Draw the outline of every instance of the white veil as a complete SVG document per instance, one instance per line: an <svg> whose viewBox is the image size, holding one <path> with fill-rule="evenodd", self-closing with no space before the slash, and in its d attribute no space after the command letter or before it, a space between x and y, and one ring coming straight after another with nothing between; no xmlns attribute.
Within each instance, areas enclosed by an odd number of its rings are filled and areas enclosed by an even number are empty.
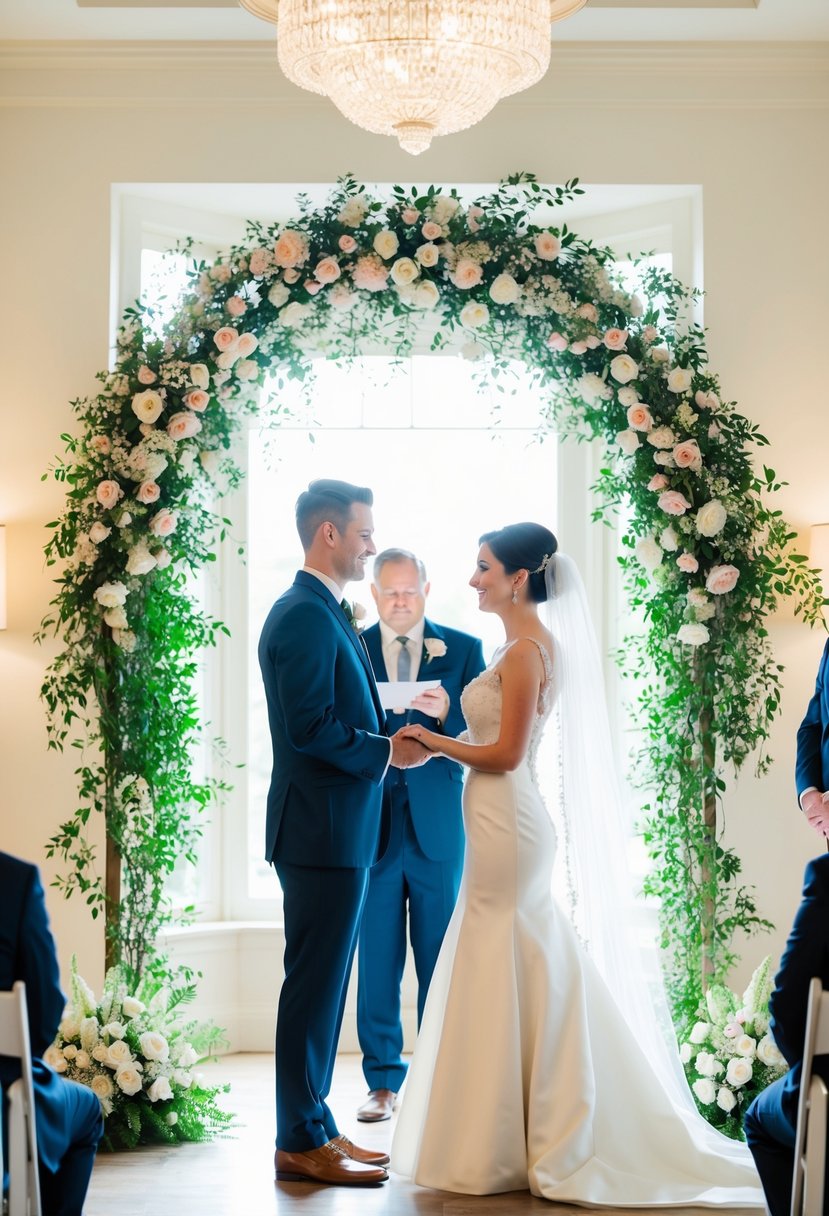
<svg viewBox="0 0 829 1216"><path fill-rule="evenodd" d="M546 564L547 622L554 639L555 734L559 803L571 919L584 947L598 969L636 1039L661 1080L678 1114L688 1121L696 1141L721 1156L746 1158L747 1149L717 1132L698 1114L678 1057L667 1000L656 960L647 970L642 952L641 905L637 908L628 858L632 832L627 823L612 744L601 661L584 585L574 560L559 552Z"/></svg>

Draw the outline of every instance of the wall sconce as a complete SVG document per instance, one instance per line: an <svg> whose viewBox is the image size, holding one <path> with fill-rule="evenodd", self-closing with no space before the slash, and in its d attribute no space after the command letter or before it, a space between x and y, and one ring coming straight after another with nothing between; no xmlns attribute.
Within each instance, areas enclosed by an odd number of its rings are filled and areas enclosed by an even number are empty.
<svg viewBox="0 0 829 1216"><path fill-rule="evenodd" d="M824 597L829 599L829 522L812 525L810 530L809 561L809 567L820 570L822 578Z"/></svg>
<svg viewBox="0 0 829 1216"><path fill-rule="evenodd" d="M6 530L4 525L0 525L0 630L5 630L7 626L6 585Z"/></svg>

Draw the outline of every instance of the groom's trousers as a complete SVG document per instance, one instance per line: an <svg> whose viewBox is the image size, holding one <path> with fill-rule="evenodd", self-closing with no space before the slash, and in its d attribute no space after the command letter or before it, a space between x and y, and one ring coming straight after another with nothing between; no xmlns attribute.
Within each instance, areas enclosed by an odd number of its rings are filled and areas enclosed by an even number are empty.
<svg viewBox="0 0 829 1216"><path fill-rule="evenodd" d="M306 867L274 862L283 892L285 934L284 979L279 998L276 1033L276 1147L289 1152L301 1152L320 1147L338 1135L338 1128L325 1100L330 1090L350 972L368 880L368 869Z"/></svg>

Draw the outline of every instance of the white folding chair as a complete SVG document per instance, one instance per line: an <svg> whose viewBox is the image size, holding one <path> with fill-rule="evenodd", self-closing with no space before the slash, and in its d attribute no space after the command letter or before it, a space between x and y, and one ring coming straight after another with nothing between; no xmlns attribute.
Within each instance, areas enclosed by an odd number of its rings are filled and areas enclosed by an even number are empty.
<svg viewBox="0 0 829 1216"><path fill-rule="evenodd" d="M822 1078L813 1072L814 1057L829 1055L829 991L824 993L820 979L813 978L810 984L797 1120L791 1216L823 1216L827 1132L827 1109L829 1105L829 1092Z"/></svg>
<svg viewBox="0 0 829 1216"><path fill-rule="evenodd" d="M11 992L0 992L0 1055L20 1059L22 1074L8 1089L8 1123L9 1177L8 1216L41 1216L41 1210L35 1123L34 1093L25 986L23 982L17 981Z"/></svg>

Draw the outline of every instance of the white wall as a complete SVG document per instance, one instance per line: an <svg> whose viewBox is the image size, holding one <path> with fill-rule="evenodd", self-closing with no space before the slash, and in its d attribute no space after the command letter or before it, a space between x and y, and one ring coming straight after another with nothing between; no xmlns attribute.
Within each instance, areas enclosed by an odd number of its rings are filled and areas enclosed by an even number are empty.
<svg viewBox="0 0 829 1216"><path fill-rule="evenodd" d="M592 183L696 183L702 187L706 313L711 357L728 397L735 398L772 442L765 457L789 483L778 502L796 529L829 518L829 484L826 478L825 311L829 264L824 220L829 181L826 147L829 70L828 44L558 45L546 81L501 106L479 128L441 141L415 162L390 142L350 127L326 102L290 88L279 76L273 51L260 45L0 43L0 153L4 170L0 223L4 239L0 472L0 521L8 525L10 593L8 633L0 634L0 846L39 861L48 881L56 869L44 856L45 840L75 805L74 754L48 754L39 685L54 647L35 648L31 639L50 597L50 572L44 568L45 523L61 511L60 486L41 479L72 420L68 400L95 390L94 373L108 363L111 183L149 181L326 182L349 170L365 181L490 181L523 168L552 183L576 175ZM774 770L761 784L747 774L725 800L729 835L745 860L746 880L757 884L761 911L779 926L772 938L747 947L739 981L767 948L778 954L798 900L803 864L820 846L798 814L793 795L794 736L814 678L822 640L784 613L772 628L775 652L786 665L784 707L773 736ZM102 978L102 937L81 903L48 896L65 969L73 950L94 985Z"/></svg>

